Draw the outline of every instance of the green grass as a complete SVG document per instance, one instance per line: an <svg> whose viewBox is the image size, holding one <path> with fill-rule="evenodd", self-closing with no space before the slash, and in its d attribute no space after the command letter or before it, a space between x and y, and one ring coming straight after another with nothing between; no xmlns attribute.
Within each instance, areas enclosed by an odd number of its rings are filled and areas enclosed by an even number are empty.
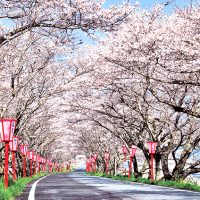
<svg viewBox="0 0 200 200"><path fill-rule="evenodd" d="M166 181L153 181L153 182L148 179L142 178L135 178L133 175L129 180L127 176L118 175L116 176L108 175L107 177L105 173L101 173L97 172L98 173L93 173L89 172L91 173L87 173L88 175L95 176L111 178L111 179L124 181L137 182L147 184L162 186L167 187L171 187L181 189L190 190L200 192L200 187L199 185L186 182Z"/></svg>
<svg viewBox="0 0 200 200"><path fill-rule="evenodd" d="M0 200L14 200L16 196L19 196L22 192L26 186L27 183L31 182L31 181L39 178L43 176L47 175L47 173L41 173L37 175L36 175L31 178L28 177L24 178L18 178L16 182L15 182L11 179L9 179L9 186L6 190L4 187L4 184L3 179L0 179Z"/></svg>

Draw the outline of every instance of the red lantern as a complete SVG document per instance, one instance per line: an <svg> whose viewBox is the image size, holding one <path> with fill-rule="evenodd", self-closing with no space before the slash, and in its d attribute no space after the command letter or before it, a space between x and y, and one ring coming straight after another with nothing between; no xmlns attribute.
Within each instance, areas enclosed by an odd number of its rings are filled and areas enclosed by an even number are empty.
<svg viewBox="0 0 200 200"><path fill-rule="evenodd" d="M12 139L15 129L16 124L16 120L14 119L0 119L0 137L2 142L5 142L5 157L4 174L4 185L6 189L8 186L8 167L9 159L8 161L9 153L9 142L13 140Z"/></svg>
<svg viewBox="0 0 200 200"><path fill-rule="evenodd" d="M16 120L14 119L0 119L0 134L2 142L8 142L12 141L12 139L15 129L16 124Z"/></svg>
<svg viewBox="0 0 200 200"><path fill-rule="evenodd" d="M43 162L43 171L46 171L46 159L44 157Z"/></svg>
<svg viewBox="0 0 200 200"><path fill-rule="evenodd" d="M16 168L15 163L15 159L16 155L15 155L18 148L18 144L19 138L15 136L14 136L12 140L12 141L9 142L10 149L12 152L12 163L13 177L14 182L17 178L16 171L15 166Z"/></svg>
<svg viewBox="0 0 200 200"><path fill-rule="evenodd" d="M20 150L22 154L23 156L24 154L24 145L20 145Z"/></svg>
<svg viewBox="0 0 200 200"><path fill-rule="evenodd" d="M157 142L149 142L147 143L149 147L149 153L151 154L155 154L156 150Z"/></svg>
<svg viewBox="0 0 200 200"><path fill-rule="evenodd" d="M36 162L37 160L37 154L34 154L34 156L33 161Z"/></svg>
<svg viewBox="0 0 200 200"><path fill-rule="evenodd" d="M26 143L24 146L24 154L27 155L28 151L28 145Z"/></svg>
<svg viewBox="0 0 200 200"><path fill-rule="evenodd" d="M34 175L36 175L36 164L37 158L37 154L34 154L33 160L34 162Z"/></svg>
<svg viewBox="0 0 200 200"><path fill-rule="evenodd" d="M20 145L20 149L23 157L23 177L26 177L26 157L28 150L28 145Z"/></svg>
<svg viewBox="0 0 200 200"><path fill-rule="evenodd" d="M52 171L53 164L50 159L49 166L50 166L49 168L50 174Z"/></svg>
<svg viewBox="0 0 200 200"><path fill-rule="evenodd" d="M157 142L148 142L149 150L149 154L151 155L150 164L150 178L152 182L154 179L154 155L156 151Z"/></svg>
<svg viewBox="0 0 200 200"><path fill-rule="evenodd" d="M34 152L33 151L29 151L28 154L28 156L30 160L34 160Z"/></svg>
<svg viewBox="0 0 200 200"><path fill-rule="evenodd" d="M111 155L107 152L105 152L104 156L106 161L107 160L108 160L110 156Z"/></svg>
<svg viewBox="0 0 200 200"><path fill-rule="evenodd" d="M105 157L106 167L106 175L108 175L108 171L109 163L108 162L110 155L108 152L105 152L104 157Z"/></svg>
<svg viewBox="0 0 200 200"><path fill-rule="evenodd" d="M38 168L38 172L40 173L40 167L41 159L40 155L37 155Z"/></svg>
<svg viewBox="0 0 200 200"><path fill-rule="evenodd" d="M32 177L32 162L34 158L34 152L33 151L29 151L28 154L28 156L30 160L30 177Z"/></svg>
<svg viewBox="0 0 200 200"><path fill-rule="evenodd" d="M14 135L12 141L9 142L10 150L14 152L16 152L18 148L18 144L19 138L15 136Z"/></svg>
<svg viewBox="0 0 200 200"><path fill-rule="evenodd" d="M93 168L93 172L95 172L96 174L97 169L96 171L97 165L97 154L94 154L93 157L94 161Z"/></svg>
<svg viewBox="0 0 200 200"><path fill-rule="evenodd" d="M20 145L20 149L23 156L26 156L28 151L28 145Z"/></svg>

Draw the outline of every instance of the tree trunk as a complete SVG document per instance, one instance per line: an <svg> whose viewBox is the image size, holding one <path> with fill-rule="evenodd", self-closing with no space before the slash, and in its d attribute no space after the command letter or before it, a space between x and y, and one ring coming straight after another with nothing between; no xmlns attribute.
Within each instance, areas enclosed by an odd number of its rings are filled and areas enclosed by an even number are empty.
<svg viewBox="0 0 200 200"><path fill-rule="evenodd" d="M138 169L137 160L136 156L134 156L133 161L134 175L136 178L141 177L141 174Z"/></svg>
<svg viewBox="0 0 200 200"><path fill-rule="evenodd" d="M161 169L160 166L161 160L161 156L158 152L156 155L155 153L155 180L158 180L160 176Z"/></svg>
<svg viewBox="0 0 200 200"><path fill-rule="evenodd" d="M172 180L172 176L169 170L168 163L168 155L170 154L166 153L164 154L162 154L161 159L162 169L165 181L166 180Z"/></svg>

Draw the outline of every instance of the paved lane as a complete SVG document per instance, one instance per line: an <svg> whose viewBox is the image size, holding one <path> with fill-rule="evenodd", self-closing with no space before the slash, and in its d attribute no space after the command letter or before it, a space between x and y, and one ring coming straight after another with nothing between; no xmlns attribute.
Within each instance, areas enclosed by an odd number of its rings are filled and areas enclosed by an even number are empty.
<svg viewBox="0 0 200 200"><path fill-rule="evenodd" d="M92 177L84 175L83 172L72 172L74 173L66 174L52 175L42 180L37 184L36 191L35 200L112 200L172 200L200 200L200 193L193 192L160 187L135 183L125 183L120 181L116 181L108 179L96 177ZM16 200L24 200L28 199L28 190L30 190L30 184L26 189L23 195Z"/></svg>
<svg viewBox="0 0 200 200"><path fill-rule="evenodd" d="M93 177L87 176L82 173L78 173L78 175L75 173L71 173L73 174L69 174L70 178L76 178L76 181L92 186L101 190L108 191L116 195L120 198L124 200L177 200L200 200L200 193L188 191L169 188L156 186L137 183L126 183L105 178Z"/></svg>
<svg viewBox="0 0 200 200"><path fill-rule="evenodd" d="M76 180L80 178L80 174L75 173L74 172L72 177L64 174L57 175L53 175L43 180L37 185L36 192L36 200L46 200L44 199L53 200L103 200L101 199L107 200L111 199L122 200L116 196L112 194L108 191L100 190L98 188L81 183ZM82 180L87 177L84 176L81 178Z"/></svg>

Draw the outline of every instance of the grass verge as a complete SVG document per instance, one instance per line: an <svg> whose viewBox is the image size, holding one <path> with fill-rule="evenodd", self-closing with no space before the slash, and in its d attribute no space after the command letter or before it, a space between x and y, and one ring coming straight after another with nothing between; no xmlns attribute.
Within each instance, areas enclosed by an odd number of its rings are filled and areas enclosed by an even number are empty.
<svg viewBox="0 0 200 200"><path fill-rule="evenodd" d="M189 183L185 182L167 181L153 181L153 182L148 179L142 178L135 178L134 176L129 179L127 176L117 175L118 176L108 175L104 174L106 173L102 173L96 172L98 173L90 173L92 172L86 174L89 174L87 175L96 176L110 178L116 180L127 181L131 182L135 182L147 184L162 186L166 187L170 187L180 189L190 190L200 192L200 186L199 186L196 184Z"/></svg>
<svg viewBox="0 0 200 200"><path fill-rule="evenodd" d="M16 182L15 182L11 179L9 179L9 185L8 189L5 189L4 187L4 183L3 179L0 179L0 200L14 200L15 198L16 197L20 195L26 186L26 184L30 182L39 178L47 175L47 173L41 173L37 175L36 175L31 178L28 177L24 178L18 178Z"/></svg>

